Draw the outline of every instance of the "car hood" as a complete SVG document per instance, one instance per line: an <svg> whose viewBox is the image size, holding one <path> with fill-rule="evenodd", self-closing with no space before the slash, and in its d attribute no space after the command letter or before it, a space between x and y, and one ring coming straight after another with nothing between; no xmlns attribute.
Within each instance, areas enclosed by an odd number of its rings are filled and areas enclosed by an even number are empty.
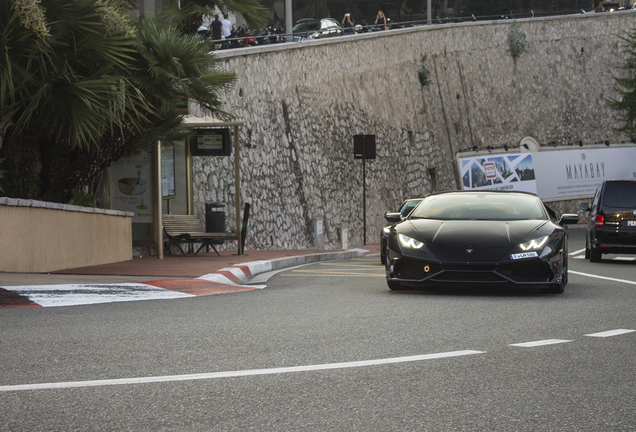
<svg viewBox="0 0 636 432"><path fill-rule="evenodd" d="M482 262L511 260L509 255L519 244L532 239L551 234L554 230L554 225L545 220L500 221L447 221L416 219L406 221L412 230L408 230L426 244L428 250L440 261Z"/></svg>

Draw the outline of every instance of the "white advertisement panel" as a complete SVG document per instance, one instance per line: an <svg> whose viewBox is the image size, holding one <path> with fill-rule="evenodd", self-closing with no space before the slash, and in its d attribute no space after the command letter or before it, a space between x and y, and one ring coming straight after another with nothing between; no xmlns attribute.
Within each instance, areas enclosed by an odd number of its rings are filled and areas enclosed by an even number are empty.
<svg viewBox="0 0 636 432"><path fill-rule="evenodd" d="M463 189L513 190L537 193L537 189L534 169L533 154L529 153L512 153L508 154L494 154L490 155L464 158L459 158L459 165L462 178Z"/></svg>
<svg viewBox="0 0 636 432"><path fill-rule="evenodd" d="M464 189L517 190L537 193L542 199L568 199L575 197L592 196L600 183L604 180L619 179L636 180L636 147L610 147L606 148L573 149L524 153L481 155L458 159Z"/></svg>
<svg viewBox="0 0 636 432"><path fill-rule="evenodd" d="M111 166L109 170L110 186L110 209L134 212L132 223L152 223L153 217L152 167L150 155L140 154L133 157L119 160Z"/></svg>

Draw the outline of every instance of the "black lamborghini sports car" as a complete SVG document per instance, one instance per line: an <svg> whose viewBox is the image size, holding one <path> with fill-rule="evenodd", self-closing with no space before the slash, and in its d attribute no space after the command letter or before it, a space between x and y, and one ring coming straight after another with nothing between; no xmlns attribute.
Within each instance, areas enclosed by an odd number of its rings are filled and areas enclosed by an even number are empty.
<svg viewBox="0 0 636 432"><path fill-rule="evenodd" d="M423 289L438 286L464 287L469 286L499 286L540 289L550 292L563 293L567 280L567 230L562 226L579 222L577 214L564 214L558 221L555 213L543 204L537 195L523 192L481 191L442 192L428 196L403 221L399 213L385 215L387 220L397 222L392 226L388 236L386 274L388 286L394 290L419 288Z"/></svg>

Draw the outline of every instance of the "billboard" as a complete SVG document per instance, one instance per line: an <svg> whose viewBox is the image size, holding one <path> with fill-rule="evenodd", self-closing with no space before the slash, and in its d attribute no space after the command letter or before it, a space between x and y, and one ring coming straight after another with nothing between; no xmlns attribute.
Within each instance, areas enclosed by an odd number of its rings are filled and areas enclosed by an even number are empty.
<svg viewBox="0 0 636 432"><path fill-rule="evenodd" d="M458 162L462 179L462 189L514 190L537 193L542 199L568 199L592 196L600 183L604 180L619 179L636 180L636 147L617 147L557 150L528 153L515 153L493 154L465 157L459 157Z"/></svg>

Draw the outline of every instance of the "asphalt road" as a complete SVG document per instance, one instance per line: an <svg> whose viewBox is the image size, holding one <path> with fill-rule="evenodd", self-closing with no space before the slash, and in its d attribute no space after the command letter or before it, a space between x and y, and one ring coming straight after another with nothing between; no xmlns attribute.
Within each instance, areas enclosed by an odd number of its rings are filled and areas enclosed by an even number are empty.
<svg viewBox="0 0 636 432"><path fill-rule="evenodd" d="M512 293L486 290L445 293L391 292L386 285L378 257L319 264L283 271L269 280L267 289L236 294L180 299L51 308L0 309L0 431L134 430L139 431L325 431L482 431L632 431L636 429L635 391L636 343L636 331L636 260L609 260L596 264L576 257L584 245L582 230L572 230L570 242L570 281L564 294Z"/></svg>

